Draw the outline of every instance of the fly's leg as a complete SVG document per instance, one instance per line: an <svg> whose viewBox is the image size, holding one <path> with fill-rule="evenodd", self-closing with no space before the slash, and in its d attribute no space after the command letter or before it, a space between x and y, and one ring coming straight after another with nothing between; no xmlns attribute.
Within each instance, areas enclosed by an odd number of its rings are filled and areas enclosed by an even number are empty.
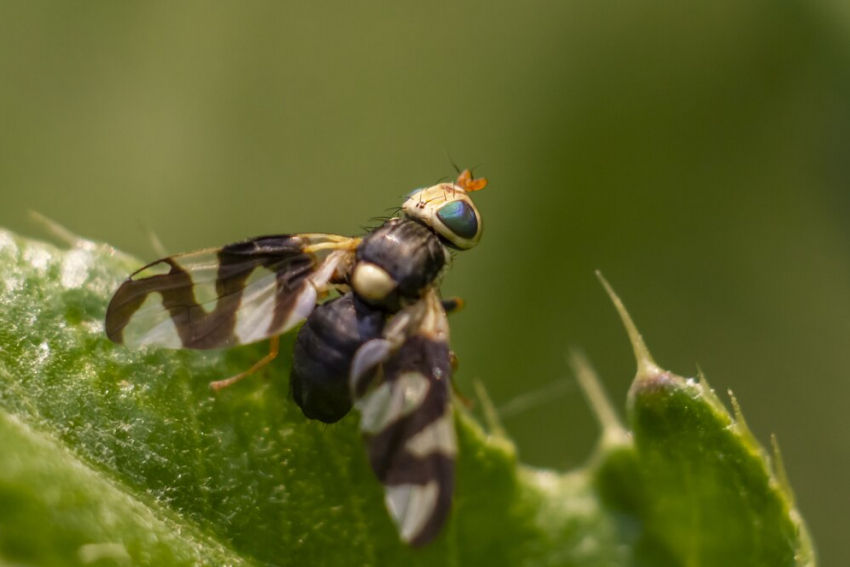
<svg viewBox="0 0 850 567"><path fill-rule="evenodd" d="M465 303L463 299L459 297L453 297L451 298L442 299L441 301L443 308L447 314L455 313L463 309L465 305Z"/></svg>
<svg viewBox="0 0 850 567"><path fill-rule="evenodd" d="M210 387L215 391L219 391L224 388L230 386L243 379L259 371L273 361L279 355L279 336L275 336L270 339L270 349L268 354L257 362L247 370L229 378L212 382L210 383Z"/></svg>
<svg viewBox="0 0 850 567"><path fill-rule="evenodd" d="M452 377L451 381L452 390L455 397L468 409L472 409L474 406L474 401L465 395L460 391L454 378ZM449 352L452 375L454 375L458 368L458 359L456 355L452 350Z"/></svg>
<svg viewBox="0 0 850 567"><path fill-rule="evenodd" d="M466 303L459 297L453 297L440 300L443 308L447 314L455 313L463 309ZM455 396L463 405L470 410L473 406L475 402L460 392L456 382L452 378L451 383L453 392ZM454 352L450 350L450 362L453 376L458 368L458 358Z"/></svg>

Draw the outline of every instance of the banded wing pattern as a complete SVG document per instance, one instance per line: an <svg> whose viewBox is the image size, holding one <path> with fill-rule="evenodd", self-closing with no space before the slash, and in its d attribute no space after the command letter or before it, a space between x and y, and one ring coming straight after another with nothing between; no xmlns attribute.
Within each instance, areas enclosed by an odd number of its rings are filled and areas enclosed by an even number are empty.
<svg viewBox="0 0 850 567"><path fill-rule="evenodd" d="M370 464L386 491L386 505L403 541L415 546L427 545L438 533L449 515L454 488L454 473L457 445L450 403L451 366L446 316L436 292L432 291L421 302L398 314L390 323L384 339L375 339L362 346L352 365L352 388L355 404L361 413L361 428L365 438Z"/></svg>
<svg viewBox="0 0 850 567"><path fill-rule="evenodd" d="M214 349L255 342L287 331L308 316L340 264L351 261L352 251L360 240L335 235L303 234L259 237L223 247L164 258L148 265L133 274L120 286L108 306L105 325L108 337L115 342L135 346L146 345L173 348Z"/></svg>

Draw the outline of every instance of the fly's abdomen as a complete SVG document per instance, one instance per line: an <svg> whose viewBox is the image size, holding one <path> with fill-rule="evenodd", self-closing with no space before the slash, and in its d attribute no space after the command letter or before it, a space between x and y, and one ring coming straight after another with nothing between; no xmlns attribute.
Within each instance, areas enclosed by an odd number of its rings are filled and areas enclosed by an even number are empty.
<svg viewBox="0 0 850 567"><path fill-rule="evenodd" d="M418 300L423 292L439 275L447 263L444 247L434 232L418 222L409 220L392 219L366 237L357 249L356 262L351 279L353 290L368 303L395 312L405 305Z"/></svg>
<svg viewBox="0 0 850 567"><path fill-rule="evenodd" d="M318 306L309 317L299 332L295 343L290 385L292 396L306 417L329 423L339 421L353 407L349 386L349 371L354 354L362 344L381 335L384 323L384 314L361 301L351 292Z"/></svg>

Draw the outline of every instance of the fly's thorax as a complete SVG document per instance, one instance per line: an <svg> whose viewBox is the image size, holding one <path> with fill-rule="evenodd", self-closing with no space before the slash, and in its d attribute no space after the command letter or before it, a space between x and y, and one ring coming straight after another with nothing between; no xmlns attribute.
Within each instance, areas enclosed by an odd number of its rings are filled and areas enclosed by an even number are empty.
<svg viewBox="0 0 850 567"><path fill-rule="evenodd" d="M437 279L444 269L447 259L444 247L437 235L422 224L408 219L391 219L381 227L365 237L357 249L355 263L351 275L351 286L360 298L372 305L395 312L405 305L420 298L423 291Z"/></svg>
<svg viewBox="0 0 850 567"><path fill-rule="evenodd" d="M433 230L450 246L463 250L469 249L477 245L481 238L483 227L481 217L470 196L462 187L451 183L442 183L431 187L415 190L409 194L402 207L403 212L410 218L419 221Z"/></svg>

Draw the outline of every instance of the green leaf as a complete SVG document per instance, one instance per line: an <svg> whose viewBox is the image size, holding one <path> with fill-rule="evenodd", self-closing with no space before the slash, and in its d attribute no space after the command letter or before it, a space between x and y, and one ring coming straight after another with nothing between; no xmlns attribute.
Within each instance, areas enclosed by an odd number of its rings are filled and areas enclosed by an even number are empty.
<svg viewBox="0 0 850 567"><path fill-rule="evenodd" d="M730 415L703 377L696 380L683 378L661 368L655 363L622 303L606 281L602 279L629 332L639 369L629 393L628 411L635 449L639 459L640 497L634 504L643 526L643 532L634 555L652 565L698 566L705 565L793 565L814 566L814 552L807 532L795 507L793 496L785 478L778 450L775 455L778 473L748 428L734 398L735 418Z"/></svg>
<svg viewBox="0 0 850 567"><path fill-rule="evenodd" d="M703 383L683 380L663 371L640 373L629 398L633 438L621 428L585 365L580 368L592 402L604 424L600 445L586 467L565 474L518 465L514 448L493 422L488 434L463 410L457 416L460 447L457 490L451 520L436 543L415 551L400 544L383 504L383 490L369 470L353 413L334 427L308 421L288 398L287 359L293 336L284 337L281 360L264 374L214 395L206 384L241 371L264 354L262 344L218 352L132 350L113 345L103 336L102 319L110 294L138 262L105 245L76 239L69 251L0 232L0 562L52 565L210 564L339 565L682 565L734 565L801 565L813 565L808 538L787 489L741 421L732 419Z"/></svg>

